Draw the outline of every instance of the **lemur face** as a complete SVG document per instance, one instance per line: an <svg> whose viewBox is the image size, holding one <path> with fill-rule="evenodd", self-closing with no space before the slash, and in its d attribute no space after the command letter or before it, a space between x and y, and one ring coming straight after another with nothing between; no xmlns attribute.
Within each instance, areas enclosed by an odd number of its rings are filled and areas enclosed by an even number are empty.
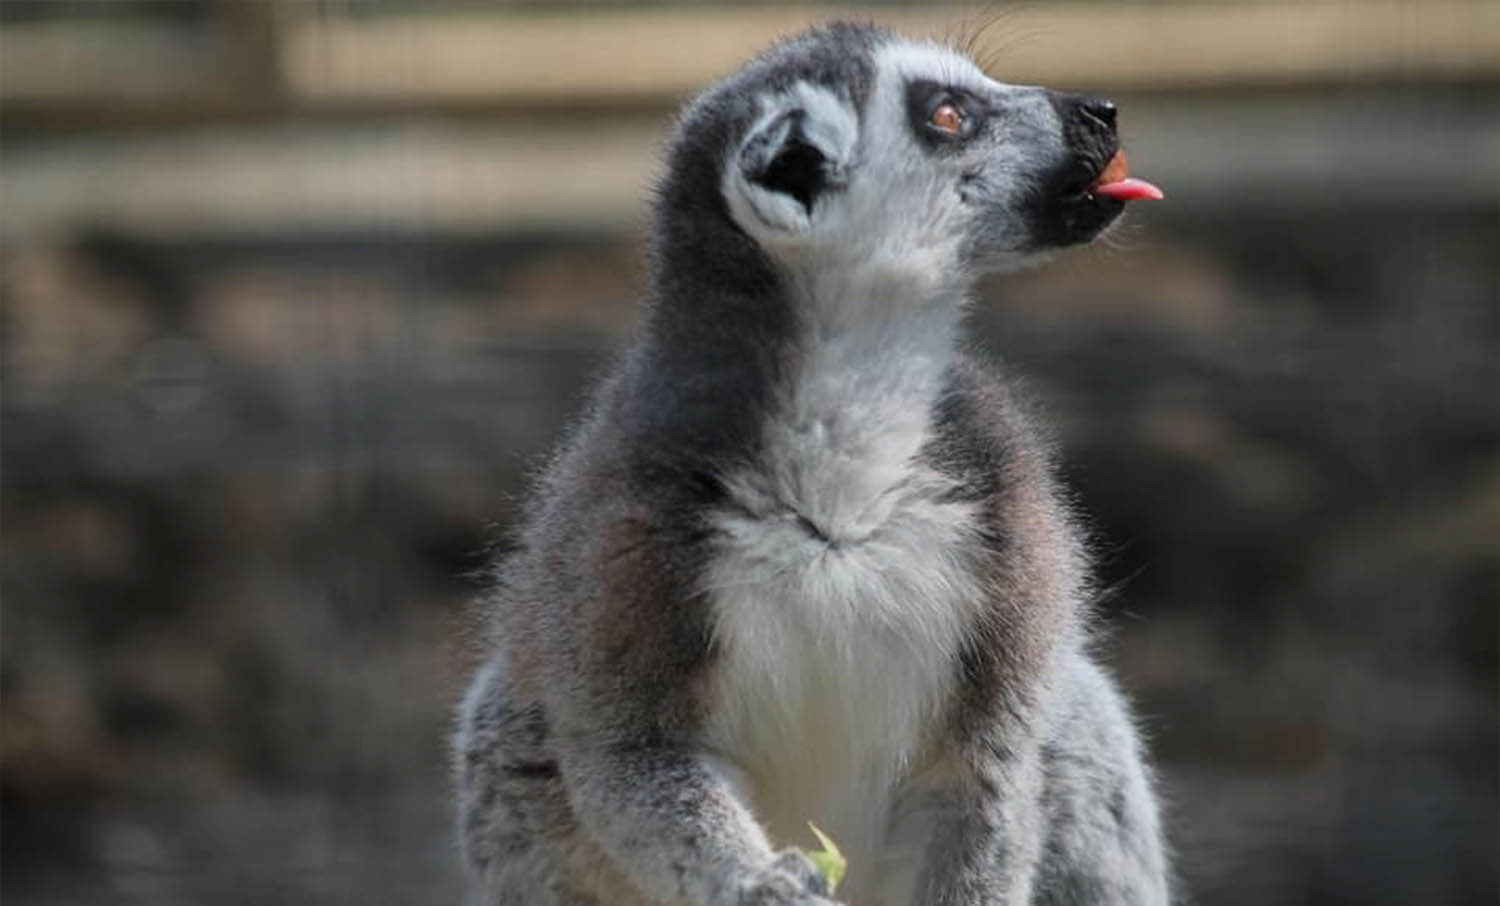
<svg viewBox="0 0 1500 906"><path fill-rule="evenodd" d="M782 261L925 269L962 275L1017 267L1051 250L1093 239L1120 215L1125 202L1095 190L1118 149L1114 106L1106 101L993 81L967 59L947 48L886 38L870 46L864 96L831 79L768 79L741 139L730 146L721 186L734 222Z"/></svg>

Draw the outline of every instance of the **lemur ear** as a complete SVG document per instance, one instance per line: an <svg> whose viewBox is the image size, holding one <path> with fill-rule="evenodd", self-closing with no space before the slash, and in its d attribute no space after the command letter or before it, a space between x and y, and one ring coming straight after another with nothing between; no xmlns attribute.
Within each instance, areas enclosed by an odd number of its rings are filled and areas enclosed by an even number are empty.
<svg viewBox="0 0 1500 906"><path fill-rule="evenodd" d="M759 225L780 232L802 233L810 227L817 201L827 193L844 187L858 127L851 109L825 90L801 86L757 122L739 147L728 188L737 216L744 210L736 202L745 202Z"/></svg>
<svg viewBox="0 0 1500 906"><path fill-rule="evenodd" d="M792 196L810 216L814 200L829 186L829 155L810 137L806 124L807 115L805 110L798 108L781 112L751 135L742 149L740 163L747 180L768 190Z"/></svg>

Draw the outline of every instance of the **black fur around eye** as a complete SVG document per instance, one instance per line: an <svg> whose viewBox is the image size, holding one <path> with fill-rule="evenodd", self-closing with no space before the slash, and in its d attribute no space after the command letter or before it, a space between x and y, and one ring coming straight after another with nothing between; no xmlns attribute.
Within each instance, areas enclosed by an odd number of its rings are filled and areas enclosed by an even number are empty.
<svg viewBox="0 0 1500 906"><path fill-rule="evenodd" d="M913 81L907 85L907 101L908 115L914 130L918 137L933 145L966 141L977 133L984 117L984 104L967 92L929 81Z"/></svg>

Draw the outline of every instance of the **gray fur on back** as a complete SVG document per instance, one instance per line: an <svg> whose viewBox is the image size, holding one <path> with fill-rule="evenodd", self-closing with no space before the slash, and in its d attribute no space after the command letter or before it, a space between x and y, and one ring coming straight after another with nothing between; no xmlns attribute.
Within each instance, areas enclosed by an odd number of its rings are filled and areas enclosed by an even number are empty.
<svg viewBox="0 0 1500 906"><path fill-rule="evenodd" d="M1055 95L991 82L953 52L860 26L835 25L787 40L704 94L684 111L656 199L651 289L641 333L546 471L487 605L494 641L463 702L454 747L461 843L471 906L710 904L714 906L813 906L829 901L821 880L794 848L808 844L809 819L844 843L852 864L840 897L863 906L879 904L1166 904L1166 868L1150 780L1123 701L1088 653L1086 565L1044 441L1006 380L964 354L958 335L969 279L984 268L1020 266L1057 245L1058 220L1045 196L1076 155ZM950 86L979 124L964 145L923 131L933 85Z"/></svg>

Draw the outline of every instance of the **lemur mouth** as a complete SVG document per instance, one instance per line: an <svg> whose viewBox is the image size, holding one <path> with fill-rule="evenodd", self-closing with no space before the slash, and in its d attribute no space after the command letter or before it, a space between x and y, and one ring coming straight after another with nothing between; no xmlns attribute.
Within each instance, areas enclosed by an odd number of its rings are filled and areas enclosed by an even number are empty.
<svg viewBox="0 0 1500 906"><path fill-rule="evenodd" d="M1063 246L1086 242L1094 238L1114 221L1124 209L1126 202L1138 200L1158 200L1164 197L1162 190L1150 182L1130 176L1128 161L1112 140L1106 140L1103 147L1083 147L1075 150L1073 158L1054 178L1052 190L1044 194L1043 213L1035 226L1038 243L1044 246Z"/></svg>
<svg viewBox="0 0 1500 906"><path fill-rule="evenodd" d="M1090 194L1120 201L1147 200L1162 200L1165 196L1161 189L1149 182L1138 178L1130 177L1127 159L1123 150L1117 150L1093 184L1087 190Z"/></svg>
<svg viewBox="0 0 1500 906"><path fill-rule="evenodd" d="M1139 200L1162 200L1165 194L1159 187L1145 180L1129 176L1129 165L1124 150L1116 150L1101 169L1097 163L1090 163L1085 159L1080 159L1075 167L1075 176L1062 194L1068 202L1083 202L1102 198L1121 202Z"/></svg>

